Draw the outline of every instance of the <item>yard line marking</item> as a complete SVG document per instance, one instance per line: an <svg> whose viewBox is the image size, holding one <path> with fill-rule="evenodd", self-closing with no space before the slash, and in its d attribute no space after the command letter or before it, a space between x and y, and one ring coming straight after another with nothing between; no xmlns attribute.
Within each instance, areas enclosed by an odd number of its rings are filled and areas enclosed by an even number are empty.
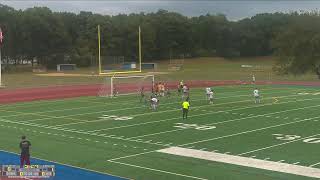
<svg viewBox="0 0 320 180"><path fill-rule="evenodd" d="M13 124L25 125L35 127L39 127L39 125L34 125L26 124L22 122L11 121L3 119L0 118L0 122L12 123ZM80 134L86 134L91 136L95 136L102 137L98 135L94 135L90 133L81 131L74 131L67 129L63 129L65 130L60 130L62 131L75 133ZM149 143L141 142L139 143L150 144L160 146L164 146L164 147L166 146L154 143ZM139 141L133 140L121 139L121 140L133 142L137 142ZM110 138L117 139L119 139L114 135L110 135ZM50 127L44 127L47 129L53 129L53 128L49 126ZM90 139L85 139L88 141L90 141ZM63 137L66 135L62 135Z"/></svg>
<svg viewBox="0 0 320 180"><path fill-rule="evenodd" d="M176 120L177 119L181 119L181 117L175 117L177 118L172 118L155 121L146 122L142 123L138 123L129 125L120 126L108 128L99 129L95 130L87 131L90 132L95 132L107 130L123 128L137 126L148 124L158 123L166 121ZM191 117L196 117L205 115L221 113L225 113L231 111L247 109L260 107L267 106L271 106L275 104L269 103L266 104L256 105L244 107L231 109L229 110L221 111L217 111L213 113L206 113L194 115L188 116ZM298 101L290 101L279 103L276 105L291 103L291 102L295 102L306 101L315 100L315 98L313 99L305 99ZM320 99L319 97L318 99Z"/></svg>
<svg viewBox="0 0 320 180"><path fill-rule="evenodd" d="M120 157L107 160L108 161L113 161L126 158L138 156L147 154L152 153L157 151L153 150L151 151L140 153L129 155ZM138 147L134 147L132 148L136 148Z"/></svg>
<svg viewBox="0 0 320 180"><path fill-rule="evenodd" d="M206 142L210 141L224 138L231 137L243 134L247 134L253 132L261 131L266 129L270 129L275 127L286 126L284 125L294 124L296 123L310 121L317 118L320 118L320 116L316 116L318 117L304 119L302 120L296 121L285 123L280 124L256 129L242 132L238 133L236 133L229 135L222 136L214 138L207 139L193 142L187 143L180 145L181 146L185 146L189 145L194 144L205 142Z"/></svg>
<svg viewBox="0 0 320 180"><path fill-rule="evenodd" d="M131 164L125 163L124 163L110 160L108 161L114 163L128 166L133 167L134 167L147 170L159 172L163 173L170 174L183 177L188 178L202 180L208 180L208 179L192 176L176 173L163 170L161 170L145 167Z"/></svg>
<svg viewBox="0 0 320 180"><path fill-rule="evenodd" d="M234 119L222 121L213 123L205 124L203 125L213 125L222 124L230 122L239 121L241 120L254 118L267 115L268 114L268 115L281 113L293 111L297 110L306 109L310 108L319 107L320 105L316 105L314 106L310 106L299 108L286 110L275 112L263 114L254 116L247 117ZM147 134L142 135L129 138L130 139L138 138L143 137L157 135L167 133L173 132L187 130L185 129L175 129L173 130L163 131L155 133Z"/></svg>
<svg viewBox="0 0 320 180"><path fill-rule="evenodd" d="M230 164L261 169L291 174L299 175L309 177L320 178L320 169L316 168L302 166L279 162L268 161L257 159L239 156L223 154L219 153L210 152L184 148L176 147L172 147L156 151L159 152L185 157L189 157L198 159L202 159L212 161Z"/></svg>
<svg viewBox="0 0 320 180"><path fill-rule="evenodd" d="M308 167L313 167L320 164L320 162L313 164Z"/></svg>
<svg viewBox="0 0 320 180"><path fill-rule="evenodd" d="M238 154L239 155L245 155L250 153L259 151L272 148L275 147L281 146L284 145L298 141L299 141L310 138L317 136L319 136L320 134L316 134L302 138L296 139L297 140L293 140L286 142L277 144L270 146L266 146L268 147L261 148L254 150L253 150L246 152ZM312 120L311 118L310 120ZM280 135L282 135L281 133Z"/></svg>
<svg viewBox="0 0 320 180"><path fill-rule="evenodd" d="M71 123L59 124L54 126L60 127L65 126L78 124L89 123L99 122L110 121L115 121L112 119L98 119L100 120L87 121L83 121Z"/></svg>

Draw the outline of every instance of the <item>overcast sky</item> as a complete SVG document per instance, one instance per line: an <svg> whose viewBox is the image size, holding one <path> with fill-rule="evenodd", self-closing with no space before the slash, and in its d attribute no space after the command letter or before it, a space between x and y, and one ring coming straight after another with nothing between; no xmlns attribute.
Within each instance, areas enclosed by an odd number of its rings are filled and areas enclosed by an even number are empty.
<svg viewBox="0 0 320 180"><path fill-rule="evenodd" d="M163 9L180 13L187 16L195 16L204 15L208 13L213 14L221 13L226 15L231 20L238 20L247 17L253 16L258 13L273 12L307 11L315 10L319 11L320 7L320 0L302 0L300 1L296 0L292 1L288 0L279 1L271 0L266 1L260 0L232 0L211 1L195 0L189 0L185 1L181 0L178 1L174 0L169 1L149 0L142 1L128 0L130 1L120 0L115 1L109 0L84 0L80 1L72 0L49 0L51 1L43 0L34 1L30 0L19 1L11 0L0 0L0 4L5 4L16 9L24 9L36 6L45 6L54 11L64 11L77 13L81 11L90 11L102 14L115 15L122 13L129 14L127 13L150 12L155 12L159 9Z"/></svg>

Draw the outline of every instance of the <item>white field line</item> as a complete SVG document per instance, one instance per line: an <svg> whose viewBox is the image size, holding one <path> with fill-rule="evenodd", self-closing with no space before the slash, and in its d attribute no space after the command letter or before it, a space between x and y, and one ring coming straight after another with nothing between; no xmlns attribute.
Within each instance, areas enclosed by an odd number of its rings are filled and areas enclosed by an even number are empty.
<svg viewBox="0 0 320 180"><path fill-rule="evenodd" d="M112 106L117 103L108 104L100 102L99 101L99 105L89 106L78 107L66 109L51 110L47 111L42 111L34 114L40 115L44 113L59 112L64 112L74 110L84 109L88 109L96 107L105 107L109 105ZM0 111L20 113L21 114L15 114L7 116L0 116L0 117L5 118L18 116L26 114L28 114L28 113L16 111L12 111L11 109L1 109ZM250 97L251 96L247 94L245 95L229 96L217 98L215 99L226 99L230 98L246 96ZM169 103L164 103L160 105L176 104L180 102L171 102ZM198 101L205 101L206 99L204 98L200 99L196 98L193 102ZM135 109L146 108L144 107L134 107L132 108L129 109ZM128 102L127 102L121 103L125 105L132 104ZM114 110L109 110L112 111L119 111L123 109L112 109ZM134 101L135 106L137 104L137 100ZM108 112L110 111L105 111ZM268 94L267 92L266 94Z"/></svg>
<svg viewBox="0 0 320 180"><path fill-rule="evenodd" d="M107 161L113 161L126 158L138 156L147 154L155 152L157 150L153 150L151 151L140 153L130 155L124 156L117 158L110 159Z"/></svg>
<svg viewBox="0 0 320 180"><path fill-rule="evenodd" d="M293 111L299 110L312 108L317 107L319 107L320 105L313 105L315 106L310 106L299 108L292 109L286 110L275 112L263 114L252 116L241 118L234 119L223 121L213 123L203 124L204 125L211 125L222 124L230 122L239 121L241 120L254 118L261 117L268 115L271 115L281 113ZM132 137L129 139L139 138L149 136L157 135L167 133L186 130L188 129L173 129L175 130L162 131L157 133L147 134L139 136Z"/></svg>
<svg viewBox="0 0 320 180"><path fill-rule="evenodd" d="M250 93L252 88L253 87L248 87L248 92L245 91L245 90L238 91L222 92L217 93L220 95L224 95L229 94L228 96L226 96L216 99L220 99L232 97L250 96L251 96L252 93ZM261 91L274 90L278 90L287 92L291 92L302 91L298 89L286 88L263 88L265 89L261 89ZM137 100L128 100L124 99L123 102L121 99L121 102L113 102L106 105L111 105L118 104L120 105L125 104L123 105L132 104L136 104L137 102ZM205 95L192 95L193 99L198 99L197 97L203 98ZM203 91L198 88L196 88L196 91L195 91L192 91L191 94L198 93L197 91ZM138 92L136 93L130 93L132 94L136 94L138 98L140 97ZM231 96L230 95L235 94L240 92L241 94L239 95ZM81 101L83 102L87 102L92 103L92 101L86 100ZM96 103L100 103L105 104L105 102L93 102ZM179 99L176 100L180 100L180 98L179 96L175 96ZM240 95L244 92L246 92L244 95ZM263 93L266 94L271 94L269 93ZM192 100L195 101L199 101L197 100ZM205 100L204 98L203 100ZM285 91L286 90L288 91Z"/></svg>
<svg viewBox="0 0 320 180"><path fill-rule="evenodd" d="M91 108L96 107L103 107L107 105L104 102L103 105L92 106L88 106L82 107L73 108L58 110L42 111L38 113L29 113L32 115L37 115L42 116L43 113L58 112L65 112L71 110L75 110ZM5 118L19 116L27 114L30 114L28 113L15 111L3 109L0 111L9 112L19 113L17 114L6 116L0 116L0 117ZM215 99L225 99L229 98L246 96L250 97L250 95L248 93L247 95L229 96L218 98ZM123 110L124 109L112 109L114 110L102 111L95 111L94 113L110 112L119 111ZM138 106L138 107L125 108L125 110L137 109L141 109L146 107L142 107ZM172 103L167 103L161 104L161 106L171 104L176 104L180 102L170 102ZM195 99L197 100L193 100L193 102L198 101L203 101L207 99ZM264 93L267 94L276 94L274 93ZM33 120L29 120L32 121L37 121L37 119ZM219 105L223 103L217 104L214 105ZM46 120L44 119L40 118L42 119L40 120ZM239 101L237 102L242 102L243 101ZM113 104L108 104L111 105L115 105ZM128 105L128 103L125 104ZM135 104L137 103L136 101ZM79 114L75 115L76 116ZM236 102L238 101L234 101ZM64 117L66 117L65 115ZM58 118L57 116L56 118Z"/></svg>
<svg viewBox="0 0 320 180"><path fill-rule="evenodd" d="M42 119L55 119L59 118L57 119L61 118L58 116L54 116L38 113L32 113L24 112L20 112L9 110L0 110L1 111L8 112L17 113L21 113L17 116L26 115L33 115L47 117L45 118L39 118ZM78 118L73 118L70 116L66 116L68 117L64 117L64 118L72 120L85 122L85 120L77 119ZM5 116L1 117L0 115L0 118L10 117L14 116L13 115L11 116ZM28 120L27 120L23 122L28 122Z"/></svg>
<svg viewBox="0 0 320 180"><path fill-rule="evenodd" d="M74 102L81 102L100 103L105 105L108 103L104 102L95 102L94 100L100 98L99 97L93 96L86 96L84 100L83 98L85 97L75 97L59 99L42 100L27 102L23 102L14 104L6 105L8 104L1 105L0 103L0 107L15 108L22 106L22 107L26 106L31 107L41 105L41 106L46 105L55 104L56 102L60 103L65 103L64 101L68 100L72 100ZM285 90L296 91L299 89L285 88L265 88L264 91L267 90L276 90L274 89ZM244 92L244 90L240 90L242 91L238 91L222 92L218 94L231 94L239 92ZM110 105L113 105L118 103L121 104L126 103L127 105L128 100L122 99L126 102L110 102ZM136 104L136 100L130 100L130 102L135 102ZM88 100L91 99L94 101L92 101ZM103 99L103 97L102 97L99 99ZM197 87L196 91L198 89ZM249 89L252 87L248 88Z"/></svg>
<svg viewBox="0 0 320 180"><path fill-rule="evenodd" d="M13 105L9 105L9 108L14 108L22 106L26 106L30 107L39 105L40 104L41 106L46 105L55 104L56 102L60 103L65 103L66 100L71 100L74 102L88 102L92 103L92 102L96 103L100 103L106 105L108 105L108 103L104 102L96 102L94 101L97 97L92 96L88 96L85 98L89 98L93 100L93 101L85 100L87 99L82 100L83 97L69 98L60 99L48 100L43 100L28 102L18 103ZM265 88L264 91L267 90L290 90L286 92L288 92L304 91L308 90L309 91L313 89L301 89L283 88ZM238 92L244 92L243 90L241 91L223 92L219 92L219 94L232 94ZM117 103L122 104L126 103L124 102L111 102L110 105L117 104ZM8 107L8 105L6 104L4 105L0 105L0 107ZM135 102L135 100L132 100L132 102ZM249 89L252 87L248 88ZM267 94L266 92L265 94Z"/></svg>
<svg viewBox="0 0 320 180"><path fill-rule="evenodd" d="M60 118L76 116L83 115L100 113L105 112L109 112L127 110L144 108L146 107L136 107L134 108L127 108L117 109L105 111L101 111L86 113L79 114L73 115L61 116L53 117L56 118ZM141 114L131 115L131 117L136 117L141 116L158 113L168 112L180 110L180 108L178 109L168 110L153 112L143 113ZM79 120L80 122L71 123L61 124L55 125L58 126L62 126L78 124L87 123L100 122L105 120L97 120L93 121ZM245 102L250 101L252 100L244 100L242 101L237 101L222 103L215 104L215 106L228 104L232 104L240 102ZM41 120L45 120L49 118L42 118L40 119L28 120L24 122L31 122ZM211 104L207 105L196 106L195 108L192 109L197 109L202 107L211 106L213 105ZM172 103L166 103L162 105L175 104L179 103L178 102L174 102ZM11 117L13 116L3 116L5 117L0 117L2 118ZM200 100L194 100L197 101L202 101L206 99L202 99ZM229 97L224 97L227 98L231 98ZM236 96L234 97L238 97L240 96ZM69 109L65 110L66 111ZM74 120L76 120L75 118Z"/></svg>
<svg viewBox="0 0 320 180"><path fill-rule="evenodd" d="M274 125L262 128L246 131L238 133L230 134L232 135L227 135L219 137L207 139L193 142L182 144L177 146L183 147L181 146L184 146L191 145L200 143L205 142L211 141L219 139L221 139L229 137L237 136L243 134L247 134L252 132L256 132L260 131L277 127L279 127L283 126L297 123L302 122L310 121L314 119L319 119L320 117L320 116L316 116L318 117L311 118L307 118L302 120L289 122L288 123L284 123L276 125Z"/></svg>
<svg viewBox="0 0 320 180"><path fill-rule="evenodd" d="M266 127L252 130L248 131L243 131L241 132L228 135L222 136L217 137L205 140L194 142L189 143L185 144L177 145L175 146L183 147L181 146L186 146L191 144L195 144L201 142L210 141L214 140L221 139L229 137L232 137L244 134L248 134L252 132L262 131L268 129L276 127L284 126L301 122L309 121L316 118L320 118L320 115L319 117L311 118L298 121L276 125ZM132 156L136 156L143 155L143 153L139 153L137 154L136 154L114 158L114 160L127 158ZM147 152L149 153L158 151L156 150L152 151ZM271 158L267 158L265 160L269 159ZM171 144L170 147L172 147Z"/></svg>
<svg viewBox="0 0 320 180"><path fill-rule="evenodd" d="M319 165L320 163L320 162L313 164L308 167L313 167Z"/></svg>
<svg viewBox="0 0 320 180"><path fill-rule="evenodd" d="M43 121L41 120L54 119L67 118L75 116L85 115L92 114L104 113L118 111L125 110L136 109L137 107L133 108L126 108L118 109L103 111L97 111L85 113L68 115L64 116L55 116L48 118L42 118L38 119L26 120L23 122ZM236 101L223 103L213 104L202 105L194 107L193 109L199 109L203 107L214 106L229 104L239 103L244 102L249 102L253 100L243 100L241 101ZM131 115L133 117L141 116L145 115L161 113L165 112L180 111L180 108L177 108L177 109L161 111L144 113L143 114ZM290 97L295 96L306 96L304 95L290 95L288 96L279 96L282 98ZM77 120L82 122L89 123L90 121L81 120L79 119L73 118L73 120ZM269 98L265 98L268 99L272 99L271 97ZM64 125L62 124L57 124L60 125ZM174 104L176 104L175 102ZM141 108L140 106L139 108ZM3 116L2 118L4 118Z"/></svg>
<svg viewBox="0 0 320 180"><path fill-rule="evenodd" d="M186 178L192 179L205 180L209 180L207 179L198 177L187 175L176 173L168 171L155 169L141 166L125 163L124 163L110 160L107 162L110 162L123 165L137 168L147 170L158 172L165 173L165 174L169 174L177 176L180 176Z"/></svg>
<svg viewBox="0 0 320 180"><path fill-rule="evenodd" d="M112 137L105 135L101 135L94 133L84 131L80 131L71 129L67 129L55 127L53 127L45 125L34 124L19 122L11 121L3 119L1 120L0 118L0 122L4 122L9 123L24 125L28 126L37 127L54 130L62 131L72 133L84 134L87 135L101 137L116 139L120 139L116 137ZM289 123L282 124L273 126L271 126L264 128L257 129L255 130L247 131L226 136L222 136L217 138L211 139L209 140L219 139L227 137L232 136L243 134L257 131L280 126L284 125L291 124L303 121L312 120L310 119L306 119L304 120L296 121ZM150 144L160 146L166 146L167 148L167 145L160 144L158 143L146 142L128 139L125 139L121 138L120 140L135 142L146 144ZM184 146L188 144L182 144L184 145L180 145L180 146ZM190 144L195 144L195 142L191 143L187 143ZM205 141L209 141L207 140L202 140ZM314 119L316 118L311 118Z"/></svg>
<svg viewBox="0 0 320 180"><path fill-rule="evenodd" d="M0 117L0 122L15 124L28 126L41 128L45 129L61 131L65 132L74 133L80 134L93 136L98 137L102 137L107 138L120 140L132 142L139 143L155 145L164 147L168 147L167 146L162 144L149 142L140 141L127 139L121 138L116 137L118 136L103 135L101 134L91 133L84 131L80 130L68 129L56 127L49 126L43 125L26 123L13 121L8 120L1 118Z"/></svg>
<svg viewBox="0 0 320 180"><path fill-rule="evenodd" d="M176 120L177 119L181 119L181 117L175 117L177 118L162 119L164 120L154 121L146 122L142 123L138 123L129 125L120 126L107 128L95 130L89 131L90 132L97 132L107 130L109 130L123 128L137 126L148 124L158 123L166 121ZM273 103L269 103L267 104L256 105L244 107L231 109L229 110L213 112L204 113L195 115L190 115L189 118L191 117L195 117L207 115L221 113L233 111L247 109L259 107L275 105ZM277 105L281 104L285 104L293 102L298 102L307 101L311 100L320 99L320 98L314 98L312 99L306 99L295 101L289 101L278 103L277 104Z"/></svg>
<svg viewBox="0 0 320 180"><path fill-rule="evenodd" d="M218 153L185 148L177 147L170 147L170 148L159 150L158 152L186 157L190 157L200 159L236 165L267 170L272 171L285 173L303 176L307 177L320 178L320 169L303 166L296 165L284 163L282 163L284 160L277 162L263 160L246 157L237 156Z"/></svg>
<svg viewBox="0 0 320 180"><path fill-rule="evenodd" d="M55 161L48 160L32 156L32 159L36 159L48 162L57 164L70 167L78 169L87 170L85 171L93 172L106 175L117 177L125 179L128 179L124 177L123 177L110 174L109 174L105 172L98 171L85 168L71 165L69 164L62 163ZM17 155L21 155L20 154L13 152L8 151L0 149L0 151L13 154Z"/></svg>
<svg viewBox="0 0 320 180"><path fill-rule="evenodd" d="M259 151L272 148L275 147L276 147L288 144L299 141L313 137L318 136L320 135L320 134L314 134L316 135L307 136L309 137L300 138L295 140L289 141L282 143L270 146L264 147L265 148L261 148L254 150L253 150L246 152L238 154L238 155L242 156L240 155L244 155Z"/></svg>

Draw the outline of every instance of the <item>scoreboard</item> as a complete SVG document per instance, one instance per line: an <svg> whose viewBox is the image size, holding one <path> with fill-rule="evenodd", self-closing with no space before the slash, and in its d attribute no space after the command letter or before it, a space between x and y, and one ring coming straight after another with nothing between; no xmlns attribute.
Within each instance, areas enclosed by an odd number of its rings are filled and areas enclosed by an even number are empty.
<svg viewBox="0 0 320 180"><path fill-rule="evenodd" d="M26 165L22 168L18 165L0 165L1 169L0 170L1 174L0 175L0 180L1 178L1 177L14 178L49 178L55 176L55 166L53 165Z"/></svg>

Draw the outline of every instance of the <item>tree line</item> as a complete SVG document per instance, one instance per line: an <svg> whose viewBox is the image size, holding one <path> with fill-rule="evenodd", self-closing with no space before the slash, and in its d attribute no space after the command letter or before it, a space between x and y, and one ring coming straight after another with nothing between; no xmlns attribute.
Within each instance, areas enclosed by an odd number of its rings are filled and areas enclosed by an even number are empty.
<svg viewBox="0 0 320 180"><path fill-rule="evenodd" d="M23 10L16 10L10 7L0 4L0 26L3 30L4 40L2 50L4 58L17 61L37 59L40 64L51 68L60 63L75 63L79 66L89 66L98 58L97 25L101 25L101 55L116 56L123 56L127 59L135 59L138 55L138 27L141 26L142 32L142 53L144 61L158 60L182 57L212 57L216 56L229 58L240 57L277 55L281 60L276 69L284 73L304 73L311 70L320 74L317 67L320 66L320 17L318 12L269 13L259 14L253 17L235 21L229 21L225 15L219 14L213 15L209 14L196 17L187 17L178 13L161 10L154 13L145 13L121 14L114 16L96 14L83 11L77 14L65 12L53 12L47 7L36 7Z"/></svg>

